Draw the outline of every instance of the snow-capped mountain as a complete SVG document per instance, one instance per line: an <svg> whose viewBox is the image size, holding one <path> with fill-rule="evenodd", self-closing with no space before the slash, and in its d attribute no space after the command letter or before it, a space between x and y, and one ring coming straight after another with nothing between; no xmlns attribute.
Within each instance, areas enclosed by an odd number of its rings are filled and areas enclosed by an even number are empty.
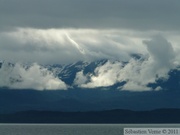
<svg viewBox="0 0 180 135"><path fill-rule="evenodd" d="M85 75L93 76L92 75L98 76L95 72L98 67L101 67L108 63L110 61L103 59L105 60L101 60L92 62L85 62L79 61L79 62L63 66L58 66L58 65L55 67L56 69L57 76L63 81L67 84L71 86L76 86L76 84L74 84L74 81L76 77L77 73L81 72ZM148 83L147 86L152 90L158 87L161 87L161 89L165 89L166 90L171 89L175 90L180 88L180 72L179 68L175 68L177 69L172 69L168 71L167 76L169 77L165 78L156 78L155 82L151 83ZM104 86L108 88L113 88L117 89L121 87L125 84L126 84L126 80L122 81L120 81L113 84L114 85ZM123 66L127 65L129 63L124 62L120 62L119 65L123 63ZM140 59L141 58L135 57L136 59ZM118 61L113 61L114 63ZM102 86L103 87L98 87L100 88L104 87ZM88 80L86 81L91 81L89 80Z"/></svg>
<svg viewBox="0 0 180 135"><path fill-rule="evenodd" d="M167 72L162 72L160 71L153 75L147 75L147 79L149 76L149 80L144 79L146 76L145 72L147 67L148 70L153 70L146 66L150 65L145 65L147 61L145 58L141 57L141 55L133 54L130 62L124 62L116 60L109 60L105 59L91 62L79 61L71 64L63 65L59 64L47 65L40 65L36 64L28 65L7 63L2 61L0 64L1 69L0 70L1 78L0 85L4 87L27 89L41 89L39 90L48 89L69 89L69 88L73 89L82 88L82 89L86 88L91 89L95 88L104 89L132 90L136 91L157 90L180 89L180 71L178 67L173 69L165 70ZM30 86L33 85L33 87Z"/></svg>
<svg viewBox="0 0 180 135"><path fill-rule="evenodd" d="M1 86L0 91L0 104L1 108L0 112L12 112L28 110L45 110L68 111L77 111L100 110L119 108L124 109L145 110L165 107L170 108L178 108L180 102L179 98L180 78L180 71L178 67L170 70L165 75L164 77L156 77L155 81L147 82L147 84L140 82L144 69L139 68L136 66L142 66L145 61L141 58L135 57L129 62L124 62L112 60L102 60L90 62L85 62L81 61L66 65L62 65L58 64L54 65L36 65L38 64L27 65L13 64L2 62L0 70L1 77L0 82ZM124 90L125 86L130 85L132 81L140 83L139 86L143 86L148 89L135 88L130 90ZM12 88L9 91L6 87ZM45 91L36 91L38 90L47 90ZM133 77L138 74L137 78ZM51 90L57 90L55 91L49 91ZM11 99L8 97L14 97ZM135 70L137 73L134 74ZM24 89L20 91L19 89Z"/></svg>
<svg viewBox="0 0 180 135"><path fill-rule="evenodd" d="M72 84L73 86L74 80L76 77L77 73L82 71L84 75L85 74L94 74L95 69L100 66L104 65L108 60L104 60L106 59L97 61L92 62L88 62L80 61L70 64L66 65L49 65L44 67L46 67L50 70L63 81L67 84L71 86Z"/></svg>

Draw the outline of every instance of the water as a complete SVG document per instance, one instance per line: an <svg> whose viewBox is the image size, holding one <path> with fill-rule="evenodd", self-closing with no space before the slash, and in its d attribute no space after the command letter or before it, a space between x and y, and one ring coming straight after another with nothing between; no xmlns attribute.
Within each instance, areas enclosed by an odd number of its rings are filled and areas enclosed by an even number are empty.
<svg viewBox="0 0 180 135"><path fill-rule="evenodd" d="M180 128L180 124L160 124L162 125L156 124L113 124L0 124L0 135L123 135L123 128L129 128L136 127L140 128L145 127L149 128L158 127L164 127L162 128L169 127L167 128L171 127L173 128L177 127Z"/></svg>

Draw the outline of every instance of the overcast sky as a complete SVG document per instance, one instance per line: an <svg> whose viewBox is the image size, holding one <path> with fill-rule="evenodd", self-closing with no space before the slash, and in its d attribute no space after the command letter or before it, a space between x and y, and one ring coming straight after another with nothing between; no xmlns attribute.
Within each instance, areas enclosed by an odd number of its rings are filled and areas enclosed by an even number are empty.
<svg viewBox="0 0 180 135"><path fill-rule="evenodd" d="M176 43L175 39L178 39L180 19L179 13L180 13L180 0L121 0L0 0L0 48L1 46L0 55L1 59L11 61L47 63L67 63L80 60L91 60L105 58L119 58L123 60L128 58L129 53L145 53L142 43L144 39L150 39L155 35L160 35L168 39L166 40ZM138 47L142 44L141 48Z"/></svg>
<svg viewBox="0 0 180 135"><path fill-rule="evenodd" d="M107 66L96 68L97 76L91 76L91 82L84 84L78 84L78 79L87 78L81 72L77 74L76 83L82 87L87 87L108 86L124 79L126 80L130 80L126 88L130 89L134 87L141 89L149 89L145 86L150 82L155 82L156 75L167 78L168 71L178 65L180 60L180 37L179 39L180 31L179 23L180 24L180 0L0 0L0 59L3 60L12 62L29 63L52 64L56 63L61 64L66 64L81 60L85 61L89 61L106 58L115 60L130 61L129 65L121 71L121 75L126 71L133 71L133 73L119 78L115 77L104 83L104 69L110 66L112 70L110 74L117 73L114 67L117 69L113 63L107 63ZM134 62L130 56L135 53L142 54L146 61L143 63ZM59 88L59 84L63 84L63 88L66 89L65 84L61 81L57 83L57 78L52 78L51 74L47 71L47 75L44 80L51 78L51 82L58 85L54 88ZM139 75L134 73L138 67L141 72L141 78L129 78L126 76L137 76ZM36 70L41 73L40 69L37 65L30 70ZM40 88L48 87L49 89L49 86L44 86Z"/></svg>
<svg viewBox="0 0 180 135"><path fill-rule="evenodd" d="M118 28L125 29L148 30L179 30L180 17L178 14L180 11L180 0L132 0L72 0L0 0L0 14L1 20L0 25L1 29L7 29L11 27L23 27L44 28L82 28Z"/></svg>

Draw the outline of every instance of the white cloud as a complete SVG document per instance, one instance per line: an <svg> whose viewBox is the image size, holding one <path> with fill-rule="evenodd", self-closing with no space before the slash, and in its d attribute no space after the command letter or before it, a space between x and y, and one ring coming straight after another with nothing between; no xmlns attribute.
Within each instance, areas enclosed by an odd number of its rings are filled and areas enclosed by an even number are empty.
<svg viewBox="0 0 180 135"><path fill-rule="evenodd" d="M102 66L96 68L95 71L95 75L90 75L90 79L91 78L89 83L85 84L81 84L81 87L86 87L91 88L98 87L102 87L114 85L118 80L119 72L122 67L122 64L118 62L114 63L112 63L109 61Z"/></svg>
<svg viewBox="0 0 180 135"><path fill-rule="evenodd" d="M19 28L14 31L9 31L0 33L0 48L1 46L0 54L0 58L8 61L15 62L19 61L22 62L29 62L33 63L33 62L49 64L50 63L70 63L76 61L83 60L87 61L91 60L95 60L104 58L125 60L129 60L129 53L137 52L142 53L144 49L141 42L142 38L127 35L128 31L114 30L109 30L87 29L41 29L23 28ZM142 48L137 50L137 47Z"/></svg>
<svg viewBox="0 0 180 135"><path fill-rule="evenodd" d="M79 71L81 72L77 72L76 75L76 76L74 80L74 84L80 86L80 88L82 84L84 84L88 81L87 77L83 74L83 71Z"/></svg>
<svg viewBox="0 0 180 135"><path fill-rule="evenodd" d="M122 90L139 91L150 90L152 89L147 86L149 83L155 83L157 79L161 78L168 79L168 74L169 70L175 68L176 65L174 65L175 57L173 48L171 44L165 39L163 37L157 36L151 40L143 41L146 45L148 54L141 59L135 59L133 58L129 60L127 64L123 66L121 62L111 62L109 61L103 65L96 68L95 71L95 75L90 75L90 80L88 83L80 84L81 87L91 88L111 86L118 82L121 82L126 81L125 85L121 87ZM159 90L161 89L159 86L154 90Z"/></svg>
<svg viewBox="0 0 180 135"><path fill-rule="evenodd" d="M124 65L120 62L113 62L109 61L103 65L96 68L95 71L95 75L86 75L86 77L90 78L90 81L87 83L83 83L85 84L79 83L79 85L80 87L89 88L104 87L111 86L117 83L117 82L121 82L126 81L127 83L121 88L124 90L132 90L136 91L147 90L151 90L145 85L151 82L154 82L156 78L145 78L145 76L143 73L143 65L141 65L147 63L145 62L143 63L134 59L131 59L127 65Z"/></svg>
<svg viewBox="0 0 180 135"><path fill-rule="evenodd" d="M54 76L53 73L35 63L31 66L29 67L16 63L18 64L12 65L7 63L3 63L2 67L0 69L0 85L1 87L5 87L21 89L27 89L46 90L54 90L59 89L66 90L67 88L66 84L57 77Z"/></svg>
<svg viewBox="0 0 180 135"><path fill-rule="evenodd" d="M174 68L177 66L174 64L175 58L175 54L172 46L170 42L167 41L167 40L160 36L157 36L152 39L153 40L148 40L144 41L145 46L146 45L149 56L143 61L138 61L132 60L125 66L123 70L127 71L123 78L127 78L128 82L123 88L123 89L128 90L151 90L147 86L148 83L155 83L156 80L160 78L168 79L168 74L169 70ZM160 90L160 87L157 87L156 90Z"/></svg>
<svg viewBox="0 0 180 135"><path fill-rule="evenodd" d="M156 36L152 39L154 40L146 41L143 42L147 45L147 49L152 58L157 65L158 63L158 66L166 67L168 68L172 68L173 64L173 63L175 56L174 50L170 42L167 41L167 40L160 36Z"/></svg>

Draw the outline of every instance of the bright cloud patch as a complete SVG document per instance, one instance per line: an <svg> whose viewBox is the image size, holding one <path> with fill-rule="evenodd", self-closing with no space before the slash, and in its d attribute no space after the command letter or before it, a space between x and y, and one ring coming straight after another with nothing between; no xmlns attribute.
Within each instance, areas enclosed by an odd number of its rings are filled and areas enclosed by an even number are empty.
<svg viewBox="0 0 180 135"><path fill-rule="evenodd" d="M0 58L4 60L11 61L29 62L33 63L34 62L46 64L61 63L70 63L81 60L85 61L89 61L106 58L108 59L112 59L129 60L129 54L134 52L143 53L145 48L142 45L142 39L138 37L134 37L126 31L118 30L107 30L85 29L40 29L24 28L20 28L13 31L4 32L0 33Z"/></svg>
<svg viewBox="0 0 180 135"><path fill-rule="evenodd" d="M42 67L37 64L33 64L33 65L29 67L23 66L19 64L11 65L13 64L3 63L1 68L0 71L0 85L1 87L5 87L21 89L27 89L46 90L50 90L63 89L63 90L67 89L67 87L65 83L63 82L58 78L54 76L52 72L48 71L47 69Z"/></svg>
<svg viewBox="0 0 180 135"><path fill-rule="evenodd" d="M139 59L133 58L129 60L127 64L122 64L122 62L111 62L109 61L105 64L96 68L95 71L95 75L92 74L88 75L83 75L82 72L78 73L76 76L76 80L80 78L90 78L90 81L86 83L79 83L80 88L81 87L89 88L102 87L111 86L117 83L117 82L121 82L125 81L127 83L121 87L122 90L141 91L147 90L151 90L153 88L148 87L149 82L150 83L155 83L158 79L162 78L164 79L168 79L168 74L169 70L175 68L175 63L174 65L175 58L174 51L170 42L159 36L151 40L144 41L145 44L147 48L148 54L145 58L145 56ZM158 87L154 89L156 90L160 90L162 88ZM75 82L78 83L77 81Z"/></svg>

